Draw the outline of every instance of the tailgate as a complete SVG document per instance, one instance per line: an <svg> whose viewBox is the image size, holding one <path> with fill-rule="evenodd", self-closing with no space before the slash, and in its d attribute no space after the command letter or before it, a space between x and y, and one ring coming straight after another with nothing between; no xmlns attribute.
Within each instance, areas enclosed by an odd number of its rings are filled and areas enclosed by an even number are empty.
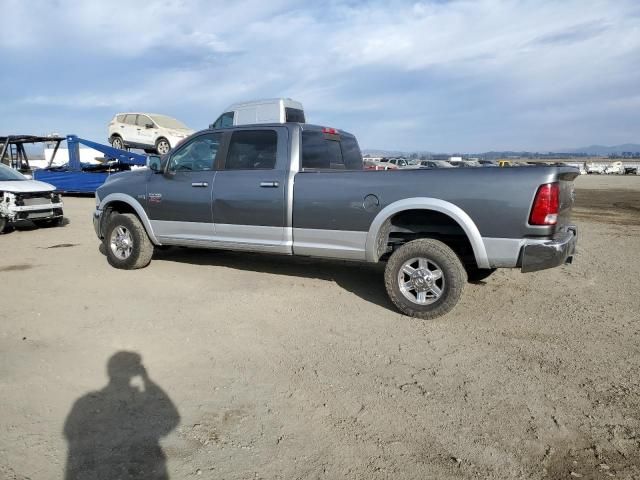
<svg viewBox="0 0 640 480"><path fill-rule="evenodd" d="M558 174L558 180L560 188L560 206L557 225L557 230L565 230L566 226L571 225L571 213L575 200L575 191L574 180L579 174L579 170L572 168L570 169L562 168Z"/></svg>

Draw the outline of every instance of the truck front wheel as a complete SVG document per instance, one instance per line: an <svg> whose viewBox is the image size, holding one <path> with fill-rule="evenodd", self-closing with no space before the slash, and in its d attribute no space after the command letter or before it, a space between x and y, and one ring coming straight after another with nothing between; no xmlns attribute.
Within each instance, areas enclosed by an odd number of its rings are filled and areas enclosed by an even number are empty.
<svg viewBox="0 0 640 480"><path fill-rule="evenodd" d="M457 303L462 294L467 279L465 269L454 251L445 244L437 240L431 239L419 239L407 243L395 251L388 260L385 272L385 286L390 299L401 312L407 315L423 319L433 319L448 313Z"/></svg>
<svg viewBox="0 0 640 480"><path fill-rule="evenodd" d="M108 220L104 239L104 243L107 259L110 265L116 268L123 269L136 269L146 267L150 262L154 251L154 247L147 234L142 224L136 215L132 214L121 214L117 213L111 215Z"/></svg>

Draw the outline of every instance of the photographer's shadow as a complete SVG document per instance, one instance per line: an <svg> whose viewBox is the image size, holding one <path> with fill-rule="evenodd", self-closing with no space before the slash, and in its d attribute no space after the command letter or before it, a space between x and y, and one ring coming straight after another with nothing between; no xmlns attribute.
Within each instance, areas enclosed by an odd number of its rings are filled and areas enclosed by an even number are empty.
<svg viewBox="0 0 640 480"><path fill-rule="evenodd" d="M65 422L64 433L68 443L68 452L65 476L66 480L92 479L96 480L131 479L168 479L165 455L159 443L160 438L169 434L179 423L180 418L176 408L165 392L150 379L137 353L123 351L115 354L109 359L107 367L110 382L102 389L85 395L76 401ZM140 379L140 385L131 384L134 379Z"/></svg>

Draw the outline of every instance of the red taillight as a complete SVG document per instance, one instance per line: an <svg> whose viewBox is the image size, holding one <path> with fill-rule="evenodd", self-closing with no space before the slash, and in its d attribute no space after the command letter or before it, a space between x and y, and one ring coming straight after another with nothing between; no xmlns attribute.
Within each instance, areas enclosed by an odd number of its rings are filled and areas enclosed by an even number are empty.
<svg viewBox="0 0 640 480"><path fill-rule="evenodd" d="M338 132L335 128L331 128L325 127L323 129L323 133L327 134L331 134L336 135L338 134Z"/></svg>
<svg viewBox="0 0 640 480"><path fill-rule="evenodd" d="M539 187L534 200L529 220L529 224L534 225L555 225L557 221L559 209L559 184L557 183L544 184Z"/></svg>

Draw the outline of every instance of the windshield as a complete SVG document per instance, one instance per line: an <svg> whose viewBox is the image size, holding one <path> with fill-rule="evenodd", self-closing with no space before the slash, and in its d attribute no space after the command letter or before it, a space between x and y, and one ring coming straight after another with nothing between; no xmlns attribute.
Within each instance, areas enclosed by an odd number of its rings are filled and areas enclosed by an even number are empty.
<svg viewBox="0 0 640 480"><path fill-rule="evenodd" d="M188 129L188 127L179 121L171 117L166 116L162 115L151 115L151 117L157 125L164 128L177 129Z"/></svg>
<svg viewBox="0 0 640 480"><path fill-rule="evenodd" d="M21 174L5 165L0 164L0 181L26 180L26 178Z"/></svg>

